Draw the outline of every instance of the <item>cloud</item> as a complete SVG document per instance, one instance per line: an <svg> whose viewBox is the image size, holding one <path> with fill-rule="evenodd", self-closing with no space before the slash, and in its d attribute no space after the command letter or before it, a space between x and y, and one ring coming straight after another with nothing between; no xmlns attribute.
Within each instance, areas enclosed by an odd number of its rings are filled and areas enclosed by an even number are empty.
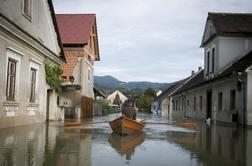
<svg viewBox="0 0 252 166"><path fill-rule="evenodd" d="M98 30L101 61L95 63L95 74L100 75L105 75L109 74L114 76L123 81L149 81L172 82L190 75L191 70L197 70L198 66L203 66L203 49L199 48L208 12L252 12L252 0L246 0L239 1L235 0L204 0L135 0L76 0L72 1L66 0L53 0L56 13L96 13L97 17Z"/></svg>
<svg viewBox="0 0 252 166"><path fill-rule="evenodd" d="M115 68L109 67L101 67L97 66L95 69L95 71L97 74L98 75L105 75L103 74L108 75L114 75L118 73L122 72L126 69Z"/></svg>

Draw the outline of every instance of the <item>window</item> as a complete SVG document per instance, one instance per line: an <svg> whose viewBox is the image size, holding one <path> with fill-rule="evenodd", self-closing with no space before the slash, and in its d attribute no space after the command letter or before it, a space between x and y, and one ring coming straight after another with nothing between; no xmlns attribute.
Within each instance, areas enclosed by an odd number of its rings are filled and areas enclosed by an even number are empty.
<svg viewBox="0 0 252 166"><path fill-rule="evenodd" d="M236 91L235 90L231 90L230 93L230 110L234 110L236 106Z"/></svg>
<svg viewBox="0 0 252 166"><path fill-rule="evenodd" d="M88 79L87 77L89 83L91 80L91 71L89 67L88 69L88 75L87 73Z"/></svg>
<svg viewBox="0 0 252 166"><path fill-rule="evenodd" d="M6 92L6 96L7 100L15 101L14 100L15 96L15 92L16 76L16 61L10 58L8 60L7 78L7 83Z"/></svg>
<svg viewBox="0 0 252 166"><path fill-rule="evenodd" d="M31 67L30 75L31 73L30 78L30 87L31 85L30 92L30 102L35 102L35 97L36 83L36 69L32 68Z"/></svg>
<svg viewBox="0 0 252 166"><path fill-rule="evenodd" d="M207 60L206 64L207 62L207 68L206 66L207 71L206 69L207 75L208 75L210 71L209 72L210 64L210 52L208 50L207 55L207 57L206 62Z"/></svg>
<svg viewBox="0 0 252 166"><path fill-rule="evenodd" d="M223 96L221 92L219 93L218 94L218 111L222 111L222 107L223 103L222 104L223 100L222 102L223 98L222 100Z"/></svg>
<svg viewBox="0 0 252 166"><path fill-rule="evenodd" d="M32 7L32 0L23 0L22 3L22 10L23 14L26 18L31 19Z"/></svg>
<svg viewBox="0 0 252 166"><path fill-rule="evenodd" d="M92 38L91 35L89 41L90 39L90 48L93 48L93 45L92 41L93 43Z"/></svg>
<svg viewBox="0 0 252 166"><path fill-rule="evenodd" d="M95 54L97 55L97 49L96 36L93 36L93 41Z"/></svg>
<svg viewBox="0 0 252 166"><path fill-rule="evenodd" d="M186 98L182 97L182 110L184 111L186 106L185 99Z"/></svg>
<svg viewBox="0 0 252 166"><path fill-rule="evenodd" d="M193 106L195 112L196 110L196 97L194 97L194 101Z"/></svg>
<svg viewBox="0 0 252 166"><path fill-rule="evenodd" d="M212 66L211 73L214 73L215 63L215 48L212 48Z"/></svg>
<svg viewBox="0 0 252 166"><path fill-rule="evenodd" d="M175 104L176 106L175 107L177 111L178 109L178 102L177 99L175 103L177 104Z"/></svg>
<svg viewBox="0 0 252 166"><path fill-rule="evenodd" d="M203 107L203 98L204 97L200 96L200 111L202 111Z"/></svg>
<svg viewBox="0 0 252 166"><path fill-rule="evenodd" d="M61 76L61 80L64 82L67 82L67 76Z"/></svg>
<svg viewBox="0 0 252 166"><path fill-rule="evenodd" d="M191 105L190 104L188 99L187 102L187 106Z"/></svg>

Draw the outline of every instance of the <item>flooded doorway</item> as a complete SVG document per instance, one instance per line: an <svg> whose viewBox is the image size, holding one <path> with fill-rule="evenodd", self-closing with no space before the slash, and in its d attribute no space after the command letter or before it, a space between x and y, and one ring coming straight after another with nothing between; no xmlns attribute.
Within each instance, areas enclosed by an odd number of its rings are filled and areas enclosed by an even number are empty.
<svg viewBox="0 0 252 166"><path fill-rule="evenodd" d="M49 117L50 105L50 101L53 91L54 90L48 89L47 92L46 106L46 120L49 121Z"/></svg>
<svg viewBox="0 0 252 166"><path fill-rule="evenodd" d="M212 90L208 90L207 93L207 109L206 107L207 111L206 118L212 118Z"/></svg>

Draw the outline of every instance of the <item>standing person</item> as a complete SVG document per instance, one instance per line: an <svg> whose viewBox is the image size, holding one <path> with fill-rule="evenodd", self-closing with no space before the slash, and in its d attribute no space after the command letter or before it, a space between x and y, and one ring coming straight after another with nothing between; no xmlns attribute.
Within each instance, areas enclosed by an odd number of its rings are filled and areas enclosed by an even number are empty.
<svg viewBox="0 0 252 166"><path fill-rule="evenodd" d="M136 110L134 106L134 103L131 101L127 100L124 104L122 110L122 114L129 118L133 120L136 120Z"/></svg>

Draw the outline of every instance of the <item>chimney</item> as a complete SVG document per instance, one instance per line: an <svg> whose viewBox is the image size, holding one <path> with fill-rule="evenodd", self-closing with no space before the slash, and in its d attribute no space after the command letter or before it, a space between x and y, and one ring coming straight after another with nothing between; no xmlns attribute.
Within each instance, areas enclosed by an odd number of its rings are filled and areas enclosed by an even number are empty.
<svg viewBox="0 0 252 166"><path fill-rule="evenodd" d="M198 68L198 71L201 71L202 69L202 67L200 65Z"/></svg>
<svg viewBox="0 0 252 166"><path fill-rule="evenodd" d="M191 72L191 76L192 76L196 73L195 72L193 69Z"/></svg>

